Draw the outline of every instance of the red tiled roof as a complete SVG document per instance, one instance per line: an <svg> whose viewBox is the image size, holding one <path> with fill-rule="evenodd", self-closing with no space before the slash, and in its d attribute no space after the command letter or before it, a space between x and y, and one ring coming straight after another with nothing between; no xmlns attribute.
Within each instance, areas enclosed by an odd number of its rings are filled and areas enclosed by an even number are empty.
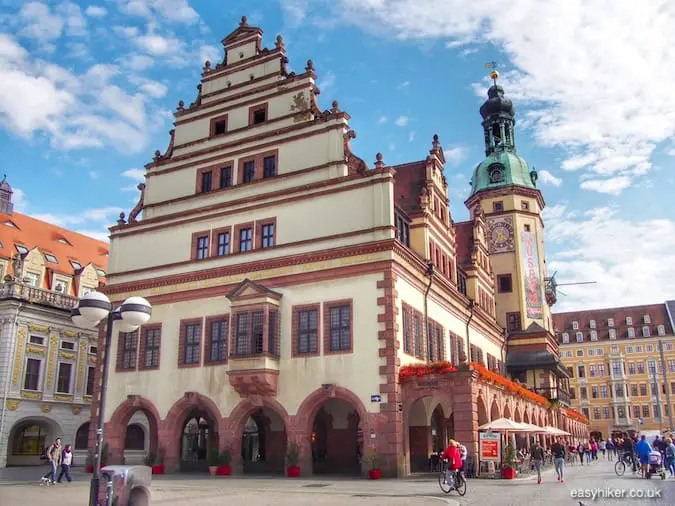
<svg viewBox="0 0 675 506"><path fill-rule="evenodd" d="M473 222L469 221L459 222L454 224L456 247L456 260L459 266L463 266L471 264L471 256L473 248Z"/></svg>
<svg viewBox="0 0 675 506"><path fill-rule="evenodd" d="M415 212L420 210L419 203L419 198L426 176L426 160L412 162L394 166L393 167L396 171L394 187L394 192L395 204L397 205L407 213Z"/></svg>
<svg viewBox="0 0 675 506"><path fill-rule="evenodd" d="M91 263L98 269L105 271L107 267L109 248L108 244L90 237L57 226L16 212L11 215L0 214L0 258L13 259L18 252L16 245L23 246L30 251L36 247L44 254L53 255L57 260L56 264L45 259L45 266L52 271L71 276L75 275L75 269L69 261L73 260L80 264L82 268ZM11 227L8 222L16 225Z"/></svg>
<svg viewBox="0 0 675 506"><path fill-rule="evenodd" d="M628 327L634 328L636 338L642 337L642 327L649 327L651 336L657 336L658 326L664 325L666 335L672 335L673 331L667 313L665 304L646 305L599 309L595 310L577 311L553 314L553 322L555 331L558 336L563 332L569 332L571 342L575 340L575 333L579 331L584 333L584 341L589 340L590 330L596 330L598 335L598 340L609 340L609 328L615 328L617 339L627 338ZM626 325L626 317L632 317L632 325ZM608 327L608 321L611 317L614 321L614 327ZM650 323L644 323L644 315L649 315ZM590 320L595 320L595 329L590 328ZM573 329L573 321L578 322L578 330Z"/></svg>

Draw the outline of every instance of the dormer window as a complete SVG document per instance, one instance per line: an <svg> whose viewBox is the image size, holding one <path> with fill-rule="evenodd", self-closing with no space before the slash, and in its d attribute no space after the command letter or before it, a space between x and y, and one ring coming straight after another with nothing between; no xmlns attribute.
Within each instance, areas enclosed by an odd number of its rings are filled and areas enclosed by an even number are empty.
<svg viewBox="0 0 675 506"><path fill-rule="evenodd" d="M592 319L594 320L590 320L589 325L591 329L595 329L596 327L596 320Z"/></svg>
<svg viewBox="0 0 675 506"><path fill-rule="evenodd" d="M576 339L578 343L579 343L583 342L583 333L581 332L576 332Z"/></svg>
<svg viewBox="0 0 675 506"><path fill-rule="evenodd" d="M643 322L646 324L651 324L651 320L650 315L646 314L645 314L643 318Z"/></svg>
<svg viewBox="0 0 675 506"><path fill-rule="evenodd" d="M626 317L625 321L627 326L631 326L633 324L632 317Z"/></svg>
<svg viewBox="0 0 675 506"><path fill-rule="evenodd" d="M7 221L6 220L5 225L11 228L19 228L11 221Z"/></svg>
<svg viewBox="0 0 675 506"><path fill-rule="evenodd" d="M58 242L65 245L72 246L65 238L61 237L56 241Z"/></svg>
<svg viewBox="0 0 675 506"><path fill-rule="evenodd" d="M648 326L644 326L642 329L642 333L643 337L650 337L650 329Z"/></svg>
<svg viewBox="0 0 675 506"><path fill-rule="evenodd" d="M54 280L54 286L53 290L58 293L65 294L68 292L68 284L66 281L58 279L60 280Z"/></svg>
<svg viewBox="0 0 675 506"><path fill-rule="evenodd" d="M578 321L573 321L572 324L572 328L575 330L577 330L579 327Z"/></svg>
<svg viewBox="0 0 675 506"><path fill-rule="evenodd" d="M408 247L410 247L409 226L408 220L401 215L397 213L395 214L396 228L396 238Z"/></svg>
<svg viewBox="0 0 675 506"><path fill-rule="evenodd" d="M630 338L635 338L635 329L631 327L630 326L627 330L628 336Z"/></svg>
<svg viewBox="0 0 675 506"><path fill-rule="evenodd" d="M658 336L665 336L665 326L663 325L659 325L658 324L657 329Z"/></svg>
<svg viewBox="0 0 675 506"><path fill-rule="evenodd" d="M97 269L97 272L98 276L103 277L105 277L105 271L104 271L101 269Z"/></svg>
<svg viewBox="0 0 675 506"><path fill-rule="evenodd" d="M614 327L614 320L613 318L609 318L608 321L608 327Z"/></svg>
<svg viewBox="0 0 675 506"><path fill-rule="evenodd" d="M563 333L562 334L562 341L564 344L568 344L569 342L569 333L565 332Z"/></svg>
<svg viewBox="0 0 675 506"><path fill-rule="evenodd" d="M611 340L615 340L616 338L616 330L612 328L609 331L609 337Z"/></svg>
<svg viewBox="0 0 675 506"><path fill-rule="evenodd" d="M597 331L593 330L590 334L591 338L591 341L597 341L598 339Z"/></svg>
<svg viewBox="0 0 675 506"><path fill-rule="evenodd" d="M82 267L80 263L74 260L70 260L70 262L74 270L78 271L82 269Z"/></svg>
<svg viewBox="0 0 675 506"><path fill-rule="evenodd" d="M57 259L54 255L47 253L44 254L44 255L48 262L56 264L58 264L58 260Z"/></svg>
<svg viewBox="0 0 675 506"><path fill-rule="evenodd" d="M15 244L16 249L19 253L23 255L28 253L28 248L22 245Z"/></svg>

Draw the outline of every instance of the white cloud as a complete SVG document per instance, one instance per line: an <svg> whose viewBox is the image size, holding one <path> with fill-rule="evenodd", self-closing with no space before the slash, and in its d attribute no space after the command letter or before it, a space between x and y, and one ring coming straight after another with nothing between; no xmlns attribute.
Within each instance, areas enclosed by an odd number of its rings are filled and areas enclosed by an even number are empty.
<svg viewBox="0 0 675 506"><path fill-rule="evenodd" d="M672 149L667 152L667 154L670 156L675 156L675 148Z"/></svg>
<svg viewBox="0 0 675 506"><path fill-rule="evenodd" d="M408 123L409 118L406 116L400 116L395 120L395 124L400 127L403 127L407 125Z"/></svg>
<svg viewBox="0 0 675 506"><path fill-rule="evenodd" d="M321 91L321 92L325 92L335 87L336 75L331 72L327 72L324 77L317 85Z"/></svg>
<svg viewBox="0 0 675 506"><path fill-rule="evenodd" d="M101 18L106 16L107 15L107 11L104 7L98 6L88 6L85 11L86 14L91 17L97 18Z"/></svg>
<svg viewBox="0 0 675 506"><path fill-rule="evenodd" d="M24 4L19 13L19 17L22 21L23 28L18 33L23 36L37 39L43 41L48 41L57 39L61 36L64 25L64 21L58 16L51 12L49 6L40 2L29 2Z"/></svg>
<svg viewBox="0 0 675 506"><path fill-rule="evenodd" d="M55 225L68 228L74 225L80 225L93 222L105 225L112 225L115 221L120 212L125 211L121 207L110 207L87 209L79 212L75 215L68 215L49 213L39 213L31 215L35 218Z"/></svg>
<svg viewBox="0 0 675 506"><path fill-rule="evenodd" d="M204 45L199 48L199 59L202 64L207 60L213 63L220 63L223 59L223 50L211 45Z"/></svg>
<svg viewBox="0 0 675 506"><path fill-rule="evenodd" d="M539 180L544 184L550 184L554 186L558 187L563 183L562 179L555 176L548 170L544 169L538 171Z"/></svg>
<svg viewBox="0 0 675 506"><path fill-rule="evenodd" d="M489 43L503 49L513 66L513 71L503 72L502 81L509 95L516 100L521 118L525 118L540 145L562 149L569 154L562 166L566 169L582 168L584 173L607 178L626 177L632 180L650 171L653 152L658 144L675 135L675 75L663 72L663 63L675 59L675 3L668 0L622 4L608 10L605 0L588 0L584 2L557 2L553 0L493 0L489 2L462 0L340 0L336 2L325 0L324 5L335 4L334 15L365 30L401 39L450 41L449 46L459 47L470 41L474 43ZM488 84L487 78L478 88L482 97Z"/></svg>
<svg viewBox="0 0 675 506"><path fill-rule="evenodd" d="M576 310L605 307L635 305L672 299L675 288L675 279L672 275L672 267L675 263L675 221L666 219L656 219L637 222L622 218L616 208L596 208L582 214L571 211L564 204L545 209L546 235L547 244L561 245L561 253L551 255L547 260L549 275L557 271L556 278L559 283L598 281L593 285L566 286L559 288L569 296L559 295L555 311Z"/></svg>
<svg viewBox="0 0 675 506"><path fill-rule="evenodd" d="M157 17L169 21L180 22L188 24L194 24L199 18L197 12L189 6L188 0L117 0L121 11L125 13L151 19Z"/></svg>
<svg viewBox="0 0 675 506"><path fill-rule="evenodd" d="M398 86L399 88L400 89L407 89L410 85L410 81L407 80L403 82Z"/></svg>
<svg viewBox="0 0 675 506"><path fill-rule="evenodd" d="M99 177L98 173L94 171L89 171L89 175L92 180L97 180Z"/></svg>
<svg viewBox="0 0 675 506"><path fill-rule="evenodd" d="M113 31L118 35L128 38L132 38L138 36L139 32L138 28L134 26L129 26L117 25L113 27Z"/></svg>
<svg viewBox="0 0 675 506"><path fill-rule="evenodd" d="M60 14L63 17L66 27L67 34L71 36L84 36L87 32L87 23L82 13L80 8L77 4L70 2L63 2L56 7L56 12Z"/></svg>
<svg viewBox="0 0 675 506"><path fill-rule="evenodd" d="M444 150L444 156L448 164L455 166L459 165L462 162L467 159L468 155L468 149L463 146L460 146Z"/></svg>
<svg viewBox="0 0 675 506"><path fill-rule="evenodd" d="M409 142L413 142L415 138L415 132L413 131L412 130L409 134Z"/></svg>
<svg viewBox="0 0 675 506"><path fill-rule="evenodd" d="M302 22L307 13L309 0L284 0L280 3L284 14L284 18L288 24L292 27L296 26Z"/></svg>
<svg viewBox="0 0 675 506"><path fill-rule="evenodd" d="M129 169L120 174L124 177L129 178L135 180L139 182L144 182L145 180L145 171L140 169Z"/></svg>
<svg viewBox="0 0 675 506"><path fill-rule="evenodd" d="M148 95L154 98L162 98L167 94L168 88L167 86L160 82L145 78L137 76L132 76L128 79L131 83L139 87L139 89Z"/></svg>
<svg viewBox="0 0 675 506"><path fill-rule="evenodd" d="M12 200L15 211L24 213L28 206L28 201L25 193L20 189L15 187L11 190L13 190Z"/></svg>
<svg viewBox="0 0 675 506"><path fill-rule="evenodd" d="M631 186L631 179L626 176L622 176L604 180L594 179L582 181L580 185L582 189L595 191L616 196L620 195L623 190Z"/></svg>
<svg viewBox="0 0 675 506"><path fill-rule="evenodd" d="M109 242L109 237L110 233L107 231L85 230L74 230L78 233L92 238L102 242ZM110 222L110 226L114 225Z"/></svg>
<svg viewBox="0 0 675 506"><path fill-rule="evenodd" d="M165 37L151 33L150 34L139 36L134 38L133 41L140 49L154 56L160 56L178 53L182 52L183 44L179 39L172 37Z"/></svg>
<svg viewBox="0 0 675 506"><path fill-rule="evenodd" d="M123 66L132 70L137 71L141 71L146 70L151 67L154 63L154 59L150 56L137 54L130 54L125 57L121 62Z"/></svg>
<svg viewBox="0 0 675 506"><path fill-rule="evenodd" d="M383 124L387 123L388 119L387 116L381 116L378 121L379 124Z"/></svg>

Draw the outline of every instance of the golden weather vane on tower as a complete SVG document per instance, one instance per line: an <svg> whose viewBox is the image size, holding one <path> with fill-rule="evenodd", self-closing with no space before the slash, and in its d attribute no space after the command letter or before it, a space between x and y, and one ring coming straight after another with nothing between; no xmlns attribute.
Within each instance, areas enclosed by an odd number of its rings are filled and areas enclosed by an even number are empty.
<svg viewBox="0 0 675 506"><path fill-rule="evenodd" d="M495 69L497 69L497 63L498 62L492 61L485 64L485 68L491 69L490 74L489 74L491 79L496 86L497 80L499 77L499 72Z"/></svg>

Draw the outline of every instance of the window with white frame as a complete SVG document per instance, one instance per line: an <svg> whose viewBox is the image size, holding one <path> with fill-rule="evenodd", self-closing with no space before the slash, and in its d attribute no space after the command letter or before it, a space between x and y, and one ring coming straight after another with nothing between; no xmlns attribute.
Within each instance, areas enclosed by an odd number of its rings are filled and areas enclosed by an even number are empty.
<svg viewBox="0 0 675 506"><path fill-rule="evenodd" d="M57 377L56 388L56 392L66 394L71 393L72 372L73 364L65 362L60 362L59 364Z"/></svg>
<svg viewBox="0 0 675 506"><path fill-rule="evenodd" d="M591 329L595 329L596 327L596 320L592 319L591 319L589 323L589 325Z"/></svg>
<svg viewBox="0 0 675 506"><path fill-rule="evenodd" d="M97 346L95 345L90 345L89 348L89 354L96 355L97 353Z"/></svg>
<svg viewBox="0 0 675 506"><path fill-rule="evenodd" d="M591 336L591 341L597 341L598 339L597 331L593 330L592 330L590 334Z"/></svg>
<svg viewBox="0 0 675 506"><path fill-rule="evenodd" d="M628 354L633 353L633 347L631 346L627 346L626 349L626 353Z"/></svg>
<svg viewBox="0 0 675 506"><path fill-rule="evenodd" d="M572 324L573 329L576 330L580 327L579 326L578 321L573 321Z"/></svg>
<svg viewBox="0 0 675 506"><path fill-rule="evenodd" d="M635 330L633 327L629 327L627 330L629 339L630 338L635 338Z"/></svg>
<svg viewBox="0 0 675 506"><path fill-rule="evenodd" d="M616 330L614 328L610 328L609 331L609 338L613 340L616 339Z"/></svg>
<svg viewBox="0 0 675 506"><path fill-rule="evenodd" d="M673 344L671 343L666 343L665 345L665 349L668 351L673 351Z"/></svg>
<svg viewBox="0 0 675 506"><path fill-rule="evenodd" d="M566 358L572 358L573 356L573 355L571 350L567 350L566 353Z"/></svg>
<svg viewBox="0 0 675 506"><path fill-rule="evenodd" d="M597 348L596 350L596 354L597 356L601 356L604 355L604 350L601 348Z"/></svg>
<svg viewBox="0 0 675 506"><path fill-rule="evenodd" d="M664 336L665 334L665 326L663 325L659 325L658 324L657 329L658 336Z"/></svg>
<svg viewBox="0 0 675 506"><path fill-rule="evenodd" d="M591 348L589 349L588 350L588 355L591 356L595 356L595 349Z"/></svg>
<svg viewBox="0 0 675 506"><path fill-rule="evenodd" d="M651 315L645 314L643 318L643 322L646 324L650 324L651 323L651 319L650 316Z"/></svg>
<svg viewBox="0 0 675 506"><path fill-rule="evenodd" d="M61 342L61 349L66 350L71 350L71 351L75 349L75 343L71 341L63 340Z"/></svg>
<svg viewBox="0 0 675 506"><path fill-rule="evenodd" d="M67 294L68 292L68 282L64 280L60 279L55 279L53 287L53 291L57 292L58 293Z"/></svg>
<svg viewBox="0 0 675 506"><path fill-rule="evenodd" d="M643 328L642 326L642 333L643 337L650 337L650 329L648 326L644 326Z"/></svg>
<svg viewBox="0 0 675 506"><path fill-rule="evenodd" d="M608 318L608 327L614 327L614 319L612 318Z"/></svg>
<svg viewBox="0 0 675 506"><path fill-rule="evenodd" d="M32 272L26 272L24 276L24 282L29 285L35 287L40 287L40 275Z"/></svg>
<svg viewBox="0 0 675 506"><path fill-rule="evenodd" d="M612 345L610 349L611 351L611 353L617 353L619 352L619 348L618 345Z"/></svg>
<svg viewBox="0 0 675 506"><path fill-rule="evenodd" d="M633 317L628 316L627 318L626 316L625 322L627 326L632 326L633 323L632 318Z"/></svg>
<svg viewBox="0 0 675 506"><path fill-rule="evenodd" d="M577 357L583 357L584 353L582 349L578 349L580 350L576 350L576 353Z"/></svg>
<svg viewBox="0 0 675 506"><path fill-rule="evenodd" d="M648 353L652 353L654 350L654 348L652 344L648 344L647 346L646 344L646 352Z"/></svg>
<svg viewBox="0 0 675 506"><path fill-rule="evenodd" d="M637 345L636 348L636 353L642 353L643 351L643 349L642 345Z"/></svg>
<svg viewBox="0 0 675 506"><path fill-rule="evenodd" d="M28 341L32 344L41 345L41 346L45 344L45 338L44 336L36 335L31 335Z"/></svg>
<svg viewBox="0 0 675 506"><path fill-rule="evenodd" d="M568 344L569 342L569 333L565 332L563 333L562 334L562 341L564 344Z"/></svg>
<svg viewBox="0 0 675 506"><path fill-rule="evenodd" d="M583 333L581 332L577 332L576 335L576 341L580 343L583 342Z"/></svg>

